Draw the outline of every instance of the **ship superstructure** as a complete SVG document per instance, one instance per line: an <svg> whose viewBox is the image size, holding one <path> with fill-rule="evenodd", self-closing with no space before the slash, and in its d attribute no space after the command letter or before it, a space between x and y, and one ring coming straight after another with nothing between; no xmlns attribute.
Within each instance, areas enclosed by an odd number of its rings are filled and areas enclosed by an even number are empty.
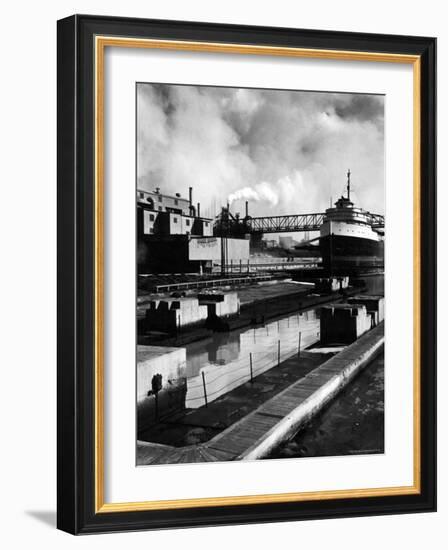
<svg viewBox="0 0 448 550"><path fill-rule="evenodd" d="M384 244L383 237L379 229L373 227L375 222L375 216L369 212L355 206L350 197L350 169L347 173L347 196L342 195L337 201L334 207L326 210L324 219L320 228L319 245L324 267L330 270L360 267L364 268L375 267L384 267Z"/></svg>

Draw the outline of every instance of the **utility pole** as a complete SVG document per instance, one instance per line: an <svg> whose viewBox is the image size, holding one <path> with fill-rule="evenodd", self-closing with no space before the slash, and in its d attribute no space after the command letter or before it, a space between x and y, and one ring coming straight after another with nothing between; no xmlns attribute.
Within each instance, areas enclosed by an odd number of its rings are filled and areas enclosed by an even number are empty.
<svg viewBox="0 0 448 550"><path fill-rule="evenodd" d="M351 173L349 168L348 170L347 175L347 197L349 201L350 199L350 177Z"/></svg>

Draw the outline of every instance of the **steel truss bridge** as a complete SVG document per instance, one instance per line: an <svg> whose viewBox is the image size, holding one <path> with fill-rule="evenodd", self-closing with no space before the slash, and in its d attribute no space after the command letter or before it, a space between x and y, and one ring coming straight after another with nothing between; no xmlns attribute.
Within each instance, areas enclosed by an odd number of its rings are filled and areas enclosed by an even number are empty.
<svg viewBox="0 0 448 550"><path fill-rule="evenodd" d="M269 233L292 232L296 232L301 231L305 232L314 231L318 231L323 222L324 217L324 213L314 213L312 214L303 214L266 217L256 217L247 219L246 222L250 233Z"/></svg>
<svg viewBox="0 0 448 550"><path fill-rule="evenodd" d="M302 214L266 217L249 217L244 220L248 233L270 233L293 232L304 232L319 231L325 217L325 213L314 213L310 214ZM370 214L372 221L372 226L375 230L384 228L384 216L376 214Z"/></svg>

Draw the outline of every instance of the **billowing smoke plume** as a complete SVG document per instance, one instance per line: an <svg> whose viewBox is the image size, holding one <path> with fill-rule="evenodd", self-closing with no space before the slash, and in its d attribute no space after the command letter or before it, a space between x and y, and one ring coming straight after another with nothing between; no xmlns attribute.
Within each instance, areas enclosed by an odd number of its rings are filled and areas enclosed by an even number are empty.
<svg viewBox="0 0 448 550"><path fill-rule="evenodd" d="M194 187L194 201L201 201L201 213L212 216L229 200L233 211L244 211L244 201L249 200L250 215L268 215L322 211L344 191L346 172L349 167L352 173L353 198L359 206L380 213L384 213L384 131L383 126L384 98L377 95L283 91L152 84L139 84L137 90L137 107L138 187L149 190L160 187L163 192L187 195L189 186Z"/></svg>
<svg viewBox="0 0 448 550"><path fill-rule="evenodd" d="M228 202L231 204L236 201L241 200L245 200L264 201L274 208L278 205L283 197L293 197L300 189L302 183L300 173L296 172L292 179L288 176L281 178L273 184L268 182L262 182L257 184L252 187L247 186L237 190L228 196Z"/></svg>
<svg viewBox="0 0 448 550"><path fill-rule="evenodd" d="M273 206L277 206L279 199L278 192L274 189L272 185L266 182L261 182L263 183L257 184L253 187L245 187L234 192L229 195L228 200L230 204L238 200L257 200L255 201L265 200Z"/></svg>

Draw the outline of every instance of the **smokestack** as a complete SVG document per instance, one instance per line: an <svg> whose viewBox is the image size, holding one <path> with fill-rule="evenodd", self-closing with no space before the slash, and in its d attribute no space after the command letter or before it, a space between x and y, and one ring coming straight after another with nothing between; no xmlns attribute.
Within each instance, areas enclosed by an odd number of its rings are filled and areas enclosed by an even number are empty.
<svg viewBox="0 0 448 550"><path fill-rule="evenodd" d="M247 218L249 214L248 211L249 213L248 208L249 204L247 200L245 203L245 215Z"/></svg>
<svg viewBox="0 0 448 550"><path fill-rule="evenodd" d="M197 206L197 217L200 217L200 204L198 201Z"/></svg>
<svg viewBox="0 0 448 550"><path fill-rule="evenodd" d="M193 200L193 188L191 187L189 187L189 201L191 207Z"/></svg>

